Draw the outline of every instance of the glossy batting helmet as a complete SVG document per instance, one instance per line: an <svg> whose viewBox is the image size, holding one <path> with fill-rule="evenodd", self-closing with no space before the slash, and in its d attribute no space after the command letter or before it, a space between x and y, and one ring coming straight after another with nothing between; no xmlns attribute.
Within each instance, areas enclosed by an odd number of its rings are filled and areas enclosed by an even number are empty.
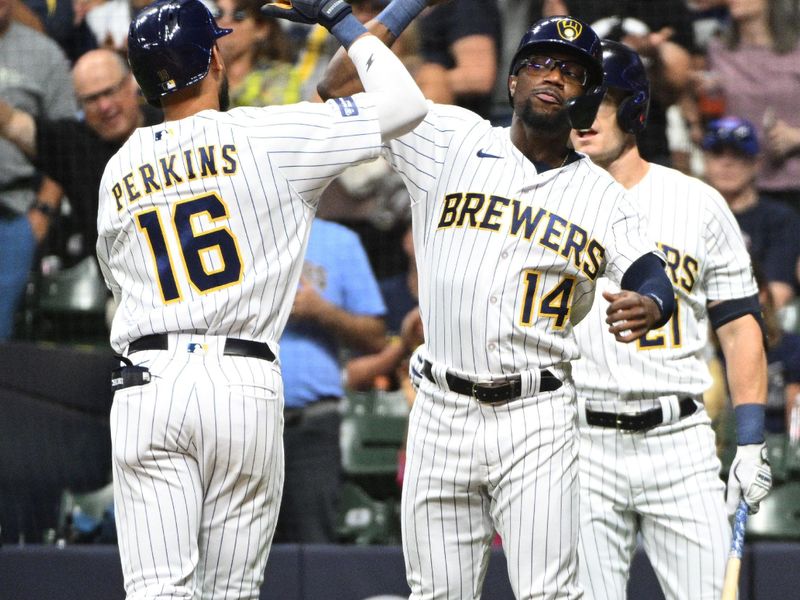
<svg viewBox="0 0 800 600"><path fill-rule="evenodd" d="M197 83L207 75L211 60L212 50L218 38L228 34L233 30L218 27L212 15L200 0L159 0L141 11L131 23L128 38L128 60L132 71L146 99L152 103L162 97Z"/></svg>
<svg viewBox="0 0 800 600"><path fill-rule="evenodd" d="M625 96L617 111L617 120L621 129L626 132L636 134L643 130L646 126L650 100L650 84L643 64L638 54L626 45L611 40L603 39L601 43L603 66L605 74L605 87L623 91Z"/></svg>
<svg viewBox="0 0 800 600"><path fill-rule="evenodd" d="M586 66L588 77L583 95L568 101L567 107L572 127L576 129L588 129L593 122L603 96L602 86L603 82L602 54L600 39L588 24L571 17L560 16L540 19L524 34L510 65L509 76L517 75L525 58L537 52L560 52L574 55L577 61ZM509 91L509 100L514 103Z"/></svg>
<svg viewBox="0 0 800 600"><path fill-rule="evenodd" d="M587 68L589 74L586 89L601 85L603 81L603 74L600 39L589 25L577 19L569 17L550 17L538 21L525 33L511 62L509 74L516 75L521 67L523 60L532 54L542 51L551 51L563 52L575 55L577 60Z"/></svg>

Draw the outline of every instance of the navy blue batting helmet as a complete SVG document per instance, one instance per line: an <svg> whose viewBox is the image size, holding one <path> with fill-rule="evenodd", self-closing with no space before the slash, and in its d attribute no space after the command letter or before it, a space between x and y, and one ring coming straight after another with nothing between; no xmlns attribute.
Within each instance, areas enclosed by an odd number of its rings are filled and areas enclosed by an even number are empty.
<svg viewBox="0 0 800 600"><path fill-rule="evenodd" d="M563 52L575 55L577 60L586 67L589 75L586 85L587 89L601 85L603 81L603 75L600 40L590 26L580 20L570 17L558 16L539 20L525 33L511 62L509 75L517 75L524 59L534 53L542 51L551 51Z"/></svg>
<svg viewBox="0 0 800 600"><path fill-rule="evenodd" d="M602 59L600 39L588 24L572 17L561 16L540 19L525 33L511 62L509 75L517 75L524 60L532 54L539 52L561 52L574 55L578 61L586 67L588 75L583 95L568 100L566 106L571 125L576 130L588 129L593 122L604 94ZM514 103L509 89L509 102Z"/></svg>
<svg viewBox="0 0 800 600"><path fill-rule="evenodd" d="M643 64L638 54L626 45L615 41L603 39L601 43L603 66L605 74L605 87L624 91L625 97L617 109L617 120L620 127L623 131L635 134L643 130L646 126L650 100L650 84Z"/></svg>
<svg viewBox="0 0 800 600"><path fill-rule="evenodd" d="M212 15L200 0L159 0L141 11L131 23L128 38L128 60L132 71L146 99L151 102L169 94L197 83L207 75L210 66L212 50L218 38L228 34L233 30L218 27Z"/></svg>

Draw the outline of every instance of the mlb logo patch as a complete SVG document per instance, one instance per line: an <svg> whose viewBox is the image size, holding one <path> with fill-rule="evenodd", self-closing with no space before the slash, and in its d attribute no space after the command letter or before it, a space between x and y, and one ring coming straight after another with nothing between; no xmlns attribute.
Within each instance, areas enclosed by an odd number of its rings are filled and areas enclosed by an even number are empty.
<svg viewBox="0 0 800 600"><path fill-rule="evenodd" d="M344 97L340 98L336 98L334 99L338 106L342 116L347 117L357 116L359 112L358 108L352 97Z"/></svg>
<svg viewBox="0 0 800 600"><path fill-rule="evenodd" d="M171 129L163 129L154 132L154 140L156 141L160 141L167 136L172 134L173 133Z"/></svg>
<svg viewBox="0 0 800 600"><path fill-rule="evenodd" d="M207 344L205 344L194 342L189 342L187 346L187 351L192 354L202 352L207 352L208 348Z"/></svg>

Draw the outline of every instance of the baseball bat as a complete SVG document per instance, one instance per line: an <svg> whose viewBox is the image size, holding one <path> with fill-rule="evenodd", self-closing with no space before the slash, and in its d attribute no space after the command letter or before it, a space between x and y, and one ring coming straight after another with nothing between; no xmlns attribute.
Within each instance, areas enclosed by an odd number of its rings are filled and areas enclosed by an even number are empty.
<svg viewBox="0 0 800 600"><path fill-rule="evenodd" d="M721 596L721 600L736 600L737 596L739 581L739 577L745 533L745 528L749 509L747 503L742 499L737 508L734 518L732 528L732 536L728 560L726 566L724 582Z"/></svg>

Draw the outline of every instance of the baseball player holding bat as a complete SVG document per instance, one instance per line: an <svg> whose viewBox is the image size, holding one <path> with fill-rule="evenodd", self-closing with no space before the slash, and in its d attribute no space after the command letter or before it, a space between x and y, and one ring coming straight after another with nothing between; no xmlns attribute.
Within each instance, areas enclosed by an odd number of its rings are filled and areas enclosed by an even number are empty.
<svg viewBox="0 0 800 600"><path fill-rule="evenodd" d="M111 330L111 344L127 365L113 373L114 399L111 422L116 519L127 598L256 599L259 591L278 513L283 480L283 396L277 342L289 316L318 199L328 182L349 165L378 156L382 143L413 128L427 112L425 99L397 58L353 17L348 4L339 0L294 0L292 7L264 7L326 26L348 50L368 93L319 104L225 110L226 101L225 67L215 40L231 32L220 28L200 0L161 0L143 10L131 24L128 47L131 68L147 100L163 107L166 120L162 125L137 129L105 168L100 190L97 253L106 281L119 303Z"/></svg>
<svg viewBox="0 0 800 600"><path fill-rule="evenodd" d="M509 95L514 111L511 128L496 127L465 109L432 104L426 120L411 133L386 144L383 153L405 180L410 196L425 345L420 352L420 386L410 417L402 506L403 547L412 599L479 599L495 529L502 537L512 588L517 598L578 598L577 571L578 490L575 398L569 362L579 356L572 329L591 308L597 278L605 274L621 285L623 291L605 296L612 339L631 342L671 316L674 294L641 218L612 177L567 147L571 126L589 127L602 95L600 41L588 25L569 17L540 20L524 35L509 70ZM390 43L426 3L393 1L367 28ZM355 79L340 53L319 88L323 98L342 94Z"/></svg>
<svg viewBox="0 0 800 600"><path fill-rule="evenodd" d="M624 599L630 564L639 534L667 599L719 599L730 537L723 488L710 420L702 405L702 394L711 382L702 353L708 342L708 323L714 328L727 364L727 379L735 410L738 448L728 479L727 511L731 516L742 498L754 513L772 485L763 432L767 379L759 303L749 258L739 229L723 198L709 186L677 171L644 161L638 153L635 135L646 126L650 86L639 55L620 43L602 40L606 93L592 128L571 134L575 148L609 171L628 191L629 198L647 217L649 229L667 258L667 269L677 298L676 309L668 324L625 346L607 339L604 310L596 304L575 331L582 357L574 366L580 426L580 577L587 599ZM602 277L597 288L614 291L617 285Z"/></svg>

